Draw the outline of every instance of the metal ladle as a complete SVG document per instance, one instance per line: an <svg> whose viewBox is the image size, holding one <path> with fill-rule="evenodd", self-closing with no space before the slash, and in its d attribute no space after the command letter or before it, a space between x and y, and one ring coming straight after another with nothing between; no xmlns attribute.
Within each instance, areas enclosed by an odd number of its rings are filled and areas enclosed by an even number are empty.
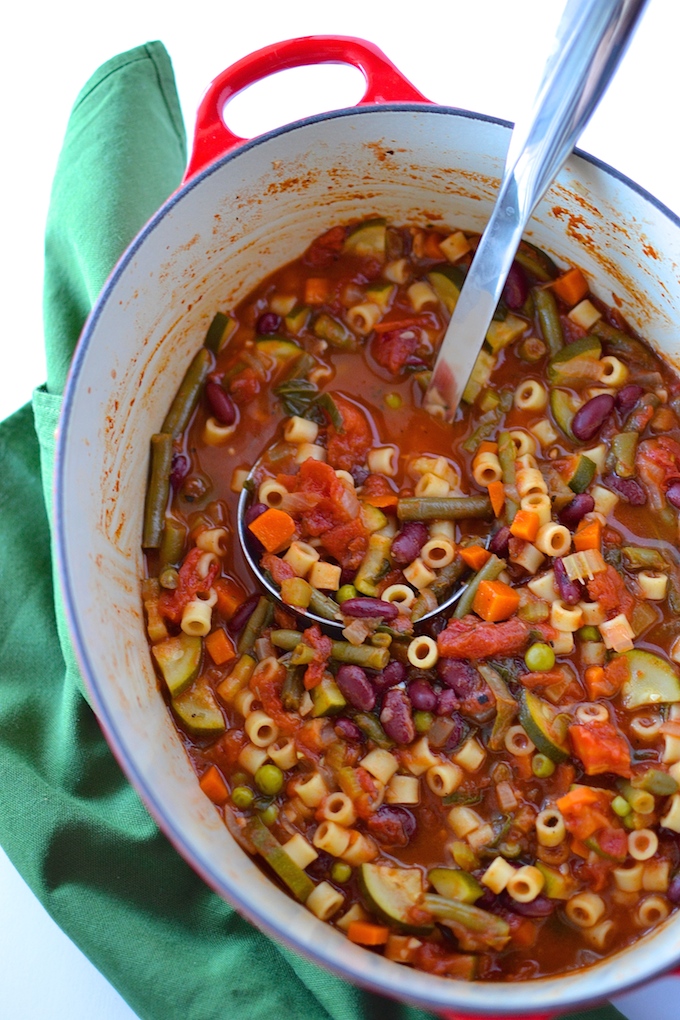
<svg viewBox="0 0 680 1020"><path fill-rule="evenodd" d="M648 0L569 0L562 16L538 94L526 119L517 123L511 137L501 186L490 218L481 237L441 345L424 399L425 408L451 422L484 341L527 223L537 205L565 163L616 70Z"/></svg>
<svg viewBox="0 0 680 1020"><path fill-rule="evenodd" d="M568 0L534 105L524 123L518 123L511 136L503 179L490 219L482 235L436 359L431 381L424 397L425 408L451 422L486 335L520 241L531 214L568 157L617 68L648 0ZM262 572L248 532L246 517L251 495L244 488L238 503L238 534L248 565L268 593L281 604L280 590ZM345 624L313 611L294 610L299 616L339 632ZM423 616L419 623L448 610L464 592L464 587L457 589L435 609Z"/></svg>

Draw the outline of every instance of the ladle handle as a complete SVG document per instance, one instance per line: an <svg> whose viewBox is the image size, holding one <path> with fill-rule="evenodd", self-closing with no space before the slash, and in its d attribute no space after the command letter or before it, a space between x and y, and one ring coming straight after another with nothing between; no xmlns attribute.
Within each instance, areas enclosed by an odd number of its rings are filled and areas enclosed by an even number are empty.
<svg viewBox="0 0 680 1020"><path fill-rule="evenodd" d="M482 345L520 241L531 214L568 157L619 64L648 0L568 0L534 105L525 121L517 124L511 136L502 183L491 216L484 231L441 346L424 402L430 409L451 422Z"/></svg>

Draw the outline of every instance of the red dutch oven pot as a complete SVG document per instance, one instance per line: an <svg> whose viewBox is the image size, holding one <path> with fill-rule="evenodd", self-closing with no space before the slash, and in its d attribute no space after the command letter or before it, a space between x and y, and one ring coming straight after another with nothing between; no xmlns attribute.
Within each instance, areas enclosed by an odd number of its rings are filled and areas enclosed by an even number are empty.
<svg viewBox="0 0 680 1020"><path fill-rule="evenodd" d="M309 37L269 46L234 64L212 83L199 109L193 151L183 185L135 239L114 270L89 319L77 350L66 392L58 446L56 514L60 576L73 640L94 707L115 754L161 828L203 879L261 929L352 982L458 1020L511 1016L541 1020L602 1000L669 970L680 956L680 917L673 917L633 947L576 973L518 983L467 983L440 978L397 965L354 945L276 888L237 845L200 789L158 691L148 651L138 591L143 569L140 541L149 436L157 431L189 361L200 346L215 308L232 306L269 272L300 254L314 237L335 223L380 213L402 223L432 220L481 231L493 204L511 131L507 123L430 103L374 45L356 38ZM680 281L680 221L659 203L608 167L579 154L572 156L532 219L531 238L560 261L582 266L605 302L615 300L626 318L674 364L680 356ZM222 111L231 98L262 77L296 66L331 62L352 64L364 74L367 89L357 107L302 120L250 141L237 137L225 127Z"/></svg>

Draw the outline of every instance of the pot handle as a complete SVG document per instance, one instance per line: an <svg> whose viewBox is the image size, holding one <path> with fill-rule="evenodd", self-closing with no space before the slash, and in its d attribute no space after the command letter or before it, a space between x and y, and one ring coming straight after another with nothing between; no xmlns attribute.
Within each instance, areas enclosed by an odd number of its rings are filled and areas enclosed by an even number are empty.
<svg viewBox="0 0 680 1020"><path fill-rule="evenodd" d="M198 110L192 151L184 178L185 183L210 164L247 140L234 134L226 127L223 117L224 108L231 99L252 84L276 72L300 66L328 63L344 63L352 65L362 72L366 81L366 90L358 106L399 102L431 103L401 73L379 48L371 42L349 36L320 35L292 39L265 47L238 61L215 78L208 88Z"/></svg>

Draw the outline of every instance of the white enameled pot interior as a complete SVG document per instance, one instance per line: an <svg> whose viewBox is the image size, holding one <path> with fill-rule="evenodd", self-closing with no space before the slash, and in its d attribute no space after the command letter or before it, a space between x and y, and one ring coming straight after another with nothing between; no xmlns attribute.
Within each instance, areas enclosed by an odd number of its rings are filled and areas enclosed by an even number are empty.
<svg viewBox="0 0 680 1020"><path fill-rule="evenodd" d="M268 273L300 254L315 236L336 223L380 213L399 223L436 222L480 231L490 213L510 133L506 125L438 107L392 106L339 112L293 125L255 140L206 171L172 198L135 240L113 272L84 330L67 389L58 445L56 515L60 576L74 645L95 708L113 750L150 811L177 848L213 888L265 931L356 983L429 1009L455 1008L508 1014L572 1005L606 997L669 967L678 957L680 919L673 919L636 947L596 966L558 978L507 985L449 981L402 967L355 946L276 888L240 849L199 787L158 689L147 646L139 589L143 568L140 540L150 435L158 430L190 359L200 346L215 310L231 307ZM542 203L527 235L561 262L579 264L593 280L593 291L620 311L673 362L680 361L680 224L649 198L605 168L574 155Z"/></svg>

